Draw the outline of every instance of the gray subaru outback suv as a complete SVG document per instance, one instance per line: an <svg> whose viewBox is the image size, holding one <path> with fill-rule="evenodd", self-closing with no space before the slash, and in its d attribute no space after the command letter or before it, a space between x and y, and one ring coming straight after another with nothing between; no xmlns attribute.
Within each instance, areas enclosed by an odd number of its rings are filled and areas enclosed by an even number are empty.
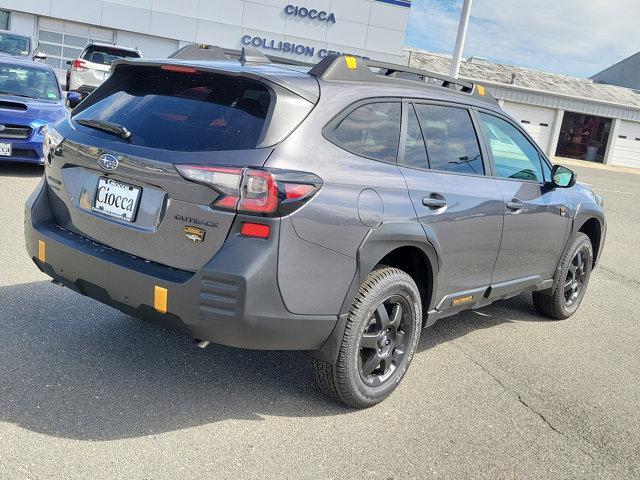
<svg viewBox="0 0 640 480"><path fill-rule="evenodd" d="M312 352L314 376L324 392L353 407L370 407L387 397L402 379L416 349L421 329L441 318L532 290L535 310L554 319L566 319L578 309L603 246L606 228L601 198L576 181L570 169L552 165L523 129L499 108L484 87L406 67L345 56L330 56L312 68L272 63L257 52L245 52L239 61L175 60L120 60L114 63L110 78L63 120L47 130L45 177L26 203L26 249L39 269L61 284L129 314L192 335L203 347L210 342L251 349L302 350Z"/></svg>

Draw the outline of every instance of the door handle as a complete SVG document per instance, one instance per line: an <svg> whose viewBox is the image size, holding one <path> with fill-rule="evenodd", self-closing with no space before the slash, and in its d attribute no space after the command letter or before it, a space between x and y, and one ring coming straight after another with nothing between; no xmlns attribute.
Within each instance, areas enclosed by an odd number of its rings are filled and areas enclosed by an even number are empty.
<svg viewBox="0 0 640 480"><path fill-rule="evenodd" d="M446 206L447 204L446 199L440 194L434 193L427 197L423 197L422 200L423 205L431 209L437 210Z"/></svg>
<svg viewBox="0 0 640 480"><path fill-rule="evenodd" d="M524 208L524 203L518 199L516 198L515 198L510 201L506 203L506 205L509 210L516 211L520 210Z"/></svg>

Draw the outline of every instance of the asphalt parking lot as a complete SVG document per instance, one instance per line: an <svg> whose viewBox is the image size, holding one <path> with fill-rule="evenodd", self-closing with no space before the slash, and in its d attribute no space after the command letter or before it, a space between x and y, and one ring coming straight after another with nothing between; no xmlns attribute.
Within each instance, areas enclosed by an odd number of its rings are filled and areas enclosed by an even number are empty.
<svg viewBox="0 0 640 480"><path fill-rule="evenodd" d="M351 411L319 395L310 379L306 356L298 353L252 352L216 346L200 351L186 338L141 322L48 281L28 259L23 246L23 203L39 180L40 168L0 164L0 479L175 478L396 478L640 478L640 210L640 175L578 167L579 180L590 183L605 197L609 228L604 254L579 313L564 322L551 322L535 316L528 294L438 322L422 334L419 350L401 386L389 400L367 411Z"/></svg>

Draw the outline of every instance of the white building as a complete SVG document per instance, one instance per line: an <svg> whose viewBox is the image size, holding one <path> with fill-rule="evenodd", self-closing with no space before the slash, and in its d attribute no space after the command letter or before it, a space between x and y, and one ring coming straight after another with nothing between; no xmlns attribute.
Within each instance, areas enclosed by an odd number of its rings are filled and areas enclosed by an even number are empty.
<svg viewBox="0 0 640 480"><path fill-rule="evenodd" d="M145 57L163 57L188 43L204 43L237 49L245 45L253 46L269 54L289 57L312 63L317 62L330 51L335 51L395 62L403 62L403 50L411 0L52 0L0 0L0 27L37 37L48 55L48 62L57 69L66 70L66 61L76 58L89 39L133 47L139 47Z"/></svg>
<svg viewBox="0 0 640 480"><path fill-rule="evenodd" d="M577 78L508 65L493 63L486 60L472 57L461 63L460 78L486 85L504 109L522 124L539 145L550 157L557 156L599 162L607 164L640 168L640 92L628 88L597 83L590 79ZM405 49L406 62L415 67L439 73L448 73L452 57L413 49Z"/></svg>

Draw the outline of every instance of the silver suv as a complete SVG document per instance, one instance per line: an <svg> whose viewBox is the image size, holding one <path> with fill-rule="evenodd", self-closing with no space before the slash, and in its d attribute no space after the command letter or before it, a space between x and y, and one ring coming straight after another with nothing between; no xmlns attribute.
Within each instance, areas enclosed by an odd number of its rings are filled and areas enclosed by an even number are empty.
<svg viewBox="0 0 640 480"><path fill-rule="evenodd" d="M577 182L571 170L552 164L519 124L504 113L484 87L407 67L344 56L328 57L312 68L274 64L258 52L244 52L239 61L175 60L117 60L109 79L48 133L45 177L26 204L26 248L37 266L59 283L138 318L164 325L194 337L203 348L210 342L251 349L304 350L312 353L315 379L325 392L353 407L369 407L387 397L402 379L416 349L421 329L441 318L532 290L535 310L553 319L565 319L577 311L604 243L606 226L601 197Z"/></svg>
<svg viewBox="0 0 640 480"><path fill-rule="evenodd" d="M117 59L126 58L141 58L142 54L139 49L101 43L89 42L85 47L78 58L72 61L67 62L70 68L67 72L66 84L68 91L78 92L85 97L103 83L109 76L112 63Z"/></svg>

